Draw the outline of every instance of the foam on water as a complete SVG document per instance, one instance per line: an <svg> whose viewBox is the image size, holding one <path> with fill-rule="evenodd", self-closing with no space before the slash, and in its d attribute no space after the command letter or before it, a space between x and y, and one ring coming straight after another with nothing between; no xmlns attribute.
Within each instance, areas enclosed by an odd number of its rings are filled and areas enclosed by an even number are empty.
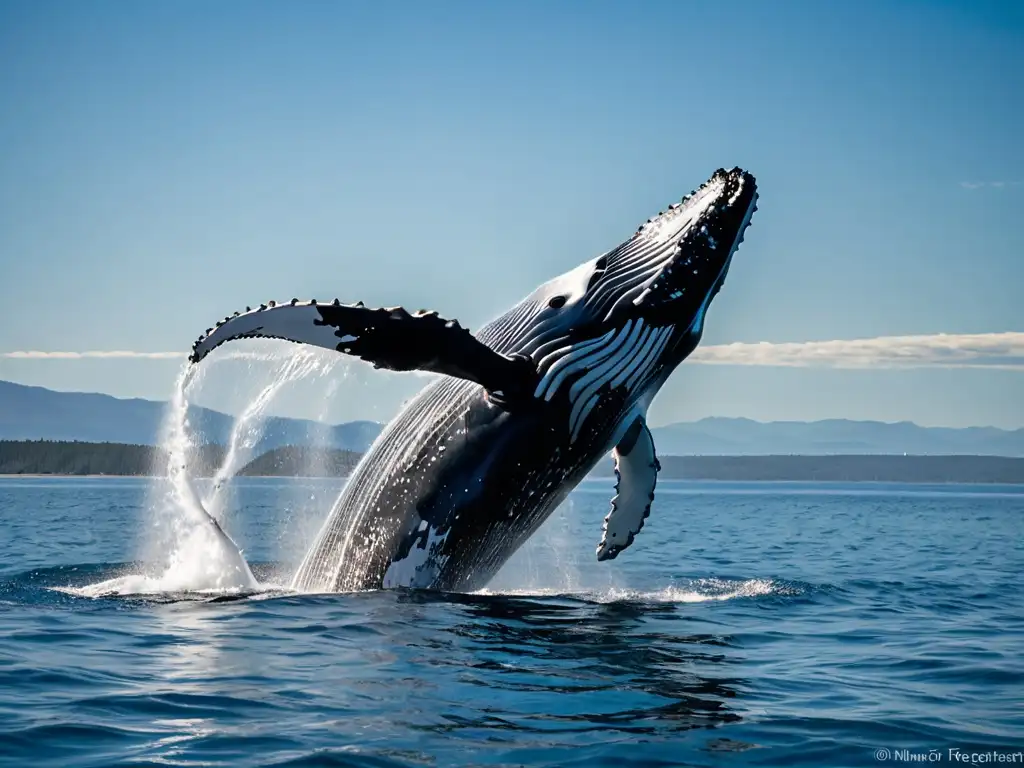
<svg viewBox="0 0 1024 768"><path fill-rule="evenodd" d="M575 598L598 603L633 602L662 603L697 603L775 595L791 595L797 592L795 588L772 579L727 580L711 578L694 580L681 585L671 585L655 590L638 590L612 587L607 589L575 591L556 588L533 588L483 589L473 593L484 596L496 595L520 597L562 597Z"/></svg>
<svg viewBox="0 0 1024 768"><path fill-rule="evenodd" d="M286 589L280 585L254 582L250 585L209 586L223 578L214 568L198 572L190 561L179 568L171 567L162 574L154 576L137 573L130 573L79 587L52 587L56 591L81 597L95 598L115 596L121 597L163 595L199 595L206 596L229 595L253 595L269 592L279 592Z"/></svg>

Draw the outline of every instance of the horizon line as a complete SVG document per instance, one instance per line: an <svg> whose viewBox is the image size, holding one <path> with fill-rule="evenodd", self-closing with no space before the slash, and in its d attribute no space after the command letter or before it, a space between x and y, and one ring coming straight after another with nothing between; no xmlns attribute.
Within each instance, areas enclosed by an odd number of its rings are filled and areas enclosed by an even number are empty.
<svg viewBox="0 0 1024 768"><path fill-rule="evenodd" d="M819 368L852 370L856 369L967 368L1024 371L1024 332L1006 331L1000 332L965 334L940 333L794 342L737 342L699 347L686 360L698 364L773 367ZM59 351L17 350L0 353L0 360L55 360L110 359L180 360L187 356L186 352L115 350Z"/></svg>

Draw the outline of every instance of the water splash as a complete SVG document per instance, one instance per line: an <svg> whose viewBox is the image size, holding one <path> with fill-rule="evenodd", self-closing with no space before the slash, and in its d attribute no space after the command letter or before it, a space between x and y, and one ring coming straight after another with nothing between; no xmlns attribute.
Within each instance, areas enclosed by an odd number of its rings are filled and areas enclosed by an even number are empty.
<svg viewBox="0 0 1024 768"><path fill-rule="evenodd" d="M163 484L164 497L157 509L164 519L168 536L164 537L165 554L162 572L143 575L148 581L136 583L128 576L123 586L137 591L230 590L254 590L258 585L240 549L222 527L218 519L208 512L193 484L189 472L189 460L196 448L189 434L187 389L195 377L194 369L187 365L179 373L163 423L161 444L167 456L166 478Z"/></svg>
<svg viewBox="0 0 1024 768"><path fill-rule="evenodd" d="M735 599L800 594L800 589L792 584L768 578L737 579L707 578L684 579L663 587L636 589L622 582L624 575L620 570L597 564L592 549L579 547L580 533L574 500L571 495L507 563L487 586L473 594L536 598L567 598L597 603L634 602L683 604L727 601Z"/></svg>
<svg viewBox="0 0 1024 768"><path fill-rule="evenodd" d="M234 422L225 457L212 479L210 493L203 501L203 505L218 521L223 521L226 501L224 491L229 481L250 460L265 431L267 408L288 383L314 375L326 375L334 366L334 361L311 350L300 350L288 358L269 384L265 385Z"/></svg>
<svg viewBox="0 0 1024 768"><path fill-rule="evenodd" d="M326 486L321 482L296 480L291 485L286 501L286 524L278 531L276 544L278 558L292 565L287 578L289 584L298 565L308 551L323 522L329 515L347 480L339 487L335 485ZM308 440L308 449L302 455L305 461L296 469L299 476L305 478L327 478L332 476L330 464L327 460L327 449L333 447L327 430L318 430ZM342 384L349 377L351 365L342 365L337 375L328 380L319 412L315 416L316 421L323 422L327 419L330 403Z"/></svg>
<svg viewBox="0 0 1024 768"><path fill-rule="evenodd" d="M573 535L571 521L574 510L574 501L571 497L562 503L509 561L499 571L487 586L496 593L508 590L521 590L534 593L567 594L577 593L584 589L584 571L580 562L580 553Z"/></svg>
<svg viewBox="0 0 1024 768"><path fill-rule="evenodd" d="M239 592L256 590L258 584L241 551L215 518L207 512L190 478L189 464L197 449L189 433L187 390L197 376L194 368L186 364L179 372L161 428L160 445L166 456L166 467L154 467L156 477L150 490L148 508L152 514L146 560L149 564L142 573L127 574L79 588L75 592L84 596L202 591Z"/></svg>
<svg viewBox="0 0 1024 768"><path fill-rule="evenodd" d="M185 365L179 372L160 428L159 447L167 462L154 467L146 508L150 520L142 533L142 572L122 574L99 583L75 588L74 593L86 596L196 592L253 592L261 588L243 554L225 528L231 505L232 478L251 460L265 438L269 406L287 385L302 380L330 377L320 393L318 422L323 422L339 383L357 372L343 358L314 349L289 347L286 352L257 347L230 351L217 357L218 362L248 363L241 382L260 382L256 392L237 395L246 405L234 421L225 450L209 481L195 483L194 476L209 470L210 446L205 446L195 424L190 421L189 399L214 366ZM308 523L315 517L319 523L337 494L337 488L309 489L296 485L294 501L286 511L296 524L284 526L278 542L281 553L300 559L315 531ZM324 450L330 446L330 429L311 429L304 441L307 449L299 454L303 464L298 473L316 477L326 474Z"/></svg>
<svg viewBox="0 0 1024 768"><path fill-rule="evenodd" d="M188 393L200 385L209 365L202 368L187 365L179 372L161 431L161 446L168 457L165 473L155 481L150 504L154 519L154 533L149 544L148 562L160 564L147 573L123 575L103 583L85 587L83 594L186 592L254 592L261 589L241 550L225 530L230 480L249 461L264 435L268 408L280 392L290 383L313 376L326 376L336 366L337 359L314 350L290 350L286 356L244 352L221 358L249 360L251 374L253 363L277 362L269 372L270 379L247 404L233 424L223 460L215 470L205 495L201 495L192 480L190 468L202 451L189 419ZM266 588L280 589L275 585L262 585Z"/></svg>
<svg viewBox="0 0 1024 768"><path fill-rule="evenodd" d="M580 535L576 525L577 501L570 495L499 571L486 587L496 594L534 594L555 595L604 594L623 589L616 568L594 568L593 550L580 545Z"/></svg>

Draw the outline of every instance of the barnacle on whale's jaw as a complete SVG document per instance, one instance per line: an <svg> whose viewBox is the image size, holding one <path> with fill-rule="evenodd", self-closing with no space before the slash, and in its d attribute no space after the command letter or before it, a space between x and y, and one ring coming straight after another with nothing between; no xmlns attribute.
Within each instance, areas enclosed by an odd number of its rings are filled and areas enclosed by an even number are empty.
<svg viewBox="0 0 1024 768"><path fill-rule="evenodd" d="M619 281L624 292L613 309L626 313L638 313L650 321L683 329L702 323L707 306L724 281L732 257L741 242L757 203L757 185L753 175L739 168L719 169L701 187L639 227L632 241L609 258L605 279L610 282Z"/></svg>

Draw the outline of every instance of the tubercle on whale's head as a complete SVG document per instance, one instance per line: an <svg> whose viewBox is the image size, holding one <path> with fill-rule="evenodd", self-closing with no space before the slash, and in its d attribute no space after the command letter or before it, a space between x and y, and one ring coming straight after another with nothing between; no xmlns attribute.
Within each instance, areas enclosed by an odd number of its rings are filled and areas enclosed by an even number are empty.
<svg viewBox="0 0 1024 768"><path fill-rule="evenodd" d="M604 256L599 265L603 268L592 283L586 301L596 316L611 324L638 317L650 324L661 326L669 325L699 337L708 305L723 283L733 255L741 242L757 203L757 186L754 176L739 168L717 170L702 186L640 226L632 238Z"/></svg>

